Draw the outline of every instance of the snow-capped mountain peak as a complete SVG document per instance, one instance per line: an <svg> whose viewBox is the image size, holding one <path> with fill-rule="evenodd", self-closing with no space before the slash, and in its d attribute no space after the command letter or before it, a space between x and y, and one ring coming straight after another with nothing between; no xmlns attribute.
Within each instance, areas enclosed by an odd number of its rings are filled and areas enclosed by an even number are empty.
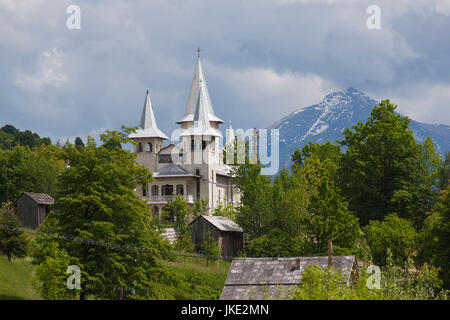
<svg viewBox="0 0 450 320"><path fill-rule="evenodd" d="M343 138L341 132L346 128L350 128L358 122L365 122L370 115L372 108L380 103L355 88L351 87L345 90L333 92L325 96L320 103L310 106L298 109L275 123L269 128L275 128L280 130L280 168L284 166L289 166L291 157L296 148L301 148L310 141L322 143L329 141L334 143ZM439 126L420 123L416 121L412 120L409 127L414 131L416 140L420 142L424 140L427 136L431 136L437 145L438 149L445 152L450 150L450 126L444 125Z"/></svg>

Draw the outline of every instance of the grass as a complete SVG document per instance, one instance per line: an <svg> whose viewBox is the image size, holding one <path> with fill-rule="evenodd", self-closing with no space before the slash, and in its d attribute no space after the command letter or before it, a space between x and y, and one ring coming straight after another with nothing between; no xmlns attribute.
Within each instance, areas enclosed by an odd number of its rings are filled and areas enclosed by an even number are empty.
<svg viewBox="0 0 450 320"><path fill-rule="evenodd" d="M28 257L23 259L15 259L10 263L5 256L0 256L0 300L35 300L41 298L32 284L33 275L32 266Z"/></svg>
<svg viewBox="0 0 450 320"><path fill-rule="evenodd" d="M212 262L206 263L206 259L202 258L184 257L178 257L173 261L162 260L161 262L173 276L177 279L177 283L165 284L158 284L165 293L165 299L218 299L223 288L231 262L227 261ZM10 264L5 256L0 255L0 300L32 300L41 299L39 293L33 286L32 282L34 276L30 258L20 259L14 259Z"/></svg>
<svg viewBox="0 0 450 320"><path fill-rule="evenodd" d="M175 261L163 261L163 263L169 272L173 273L179 281L179 283L170 287L166 287L170 295L171 295L176 299L211 300L218 299L222 291L231 263L230 261L209 262L208 265L205 258L178 257Z"/></svg>

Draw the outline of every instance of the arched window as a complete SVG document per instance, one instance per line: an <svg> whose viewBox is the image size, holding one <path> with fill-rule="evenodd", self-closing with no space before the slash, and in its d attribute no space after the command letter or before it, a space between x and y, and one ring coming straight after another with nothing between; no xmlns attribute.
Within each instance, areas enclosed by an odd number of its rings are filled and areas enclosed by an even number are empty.
<svg viewBox="0 0 450 320"><path fill-rule="evenodd" d="M137 152L143 152L143 147L142 143L139 142L138 144L138 148Z"/></svg>
<svg viewBox="0 0 450 320"><path fill-rule="evenodd" d="M152 152L153 148L153 146L151 142L148 142L146 146L146 152Z"/></svg>

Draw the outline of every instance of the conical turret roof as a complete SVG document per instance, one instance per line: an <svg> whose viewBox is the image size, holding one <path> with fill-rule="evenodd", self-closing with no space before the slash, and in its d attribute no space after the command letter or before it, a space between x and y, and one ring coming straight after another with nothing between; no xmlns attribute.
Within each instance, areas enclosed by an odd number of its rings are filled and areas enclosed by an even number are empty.
<svg viewBox="0 0 450 320"><path fill-rule="evenodd" d="M152 104L151 104L149 91L147 89L145 101L143 109L139 128L136 133L130 135L130 138L145 138L156 137L167 140L169 139L157 126Z"/></svg>
<svg viewBox="0 0 450 320"><path fill-rule="evenodd" d="M193 79L190 93L184 117L176 122L179 124L186 122L190 122L194 121L195 114L198 113L196 109L199 104L198 101L199 97L202 97L205 110L204 111L203 119L209 122L223 123L223 121L214 114L206 83L202 68L200 57L198 57ZM201 89L203 92L202 96L199 94Z"/></svg>

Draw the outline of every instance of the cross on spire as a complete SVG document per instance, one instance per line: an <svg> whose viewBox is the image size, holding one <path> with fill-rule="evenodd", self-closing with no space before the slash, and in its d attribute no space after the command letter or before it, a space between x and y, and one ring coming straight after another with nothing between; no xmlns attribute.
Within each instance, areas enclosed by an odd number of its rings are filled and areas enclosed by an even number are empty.
<svg viewBox="0 0 450 320"><path fill-rule="evenodd" d="M199 46L196 51L197 51L198 55L198 59L200 56L200 52L201 50Z"/></svg>

